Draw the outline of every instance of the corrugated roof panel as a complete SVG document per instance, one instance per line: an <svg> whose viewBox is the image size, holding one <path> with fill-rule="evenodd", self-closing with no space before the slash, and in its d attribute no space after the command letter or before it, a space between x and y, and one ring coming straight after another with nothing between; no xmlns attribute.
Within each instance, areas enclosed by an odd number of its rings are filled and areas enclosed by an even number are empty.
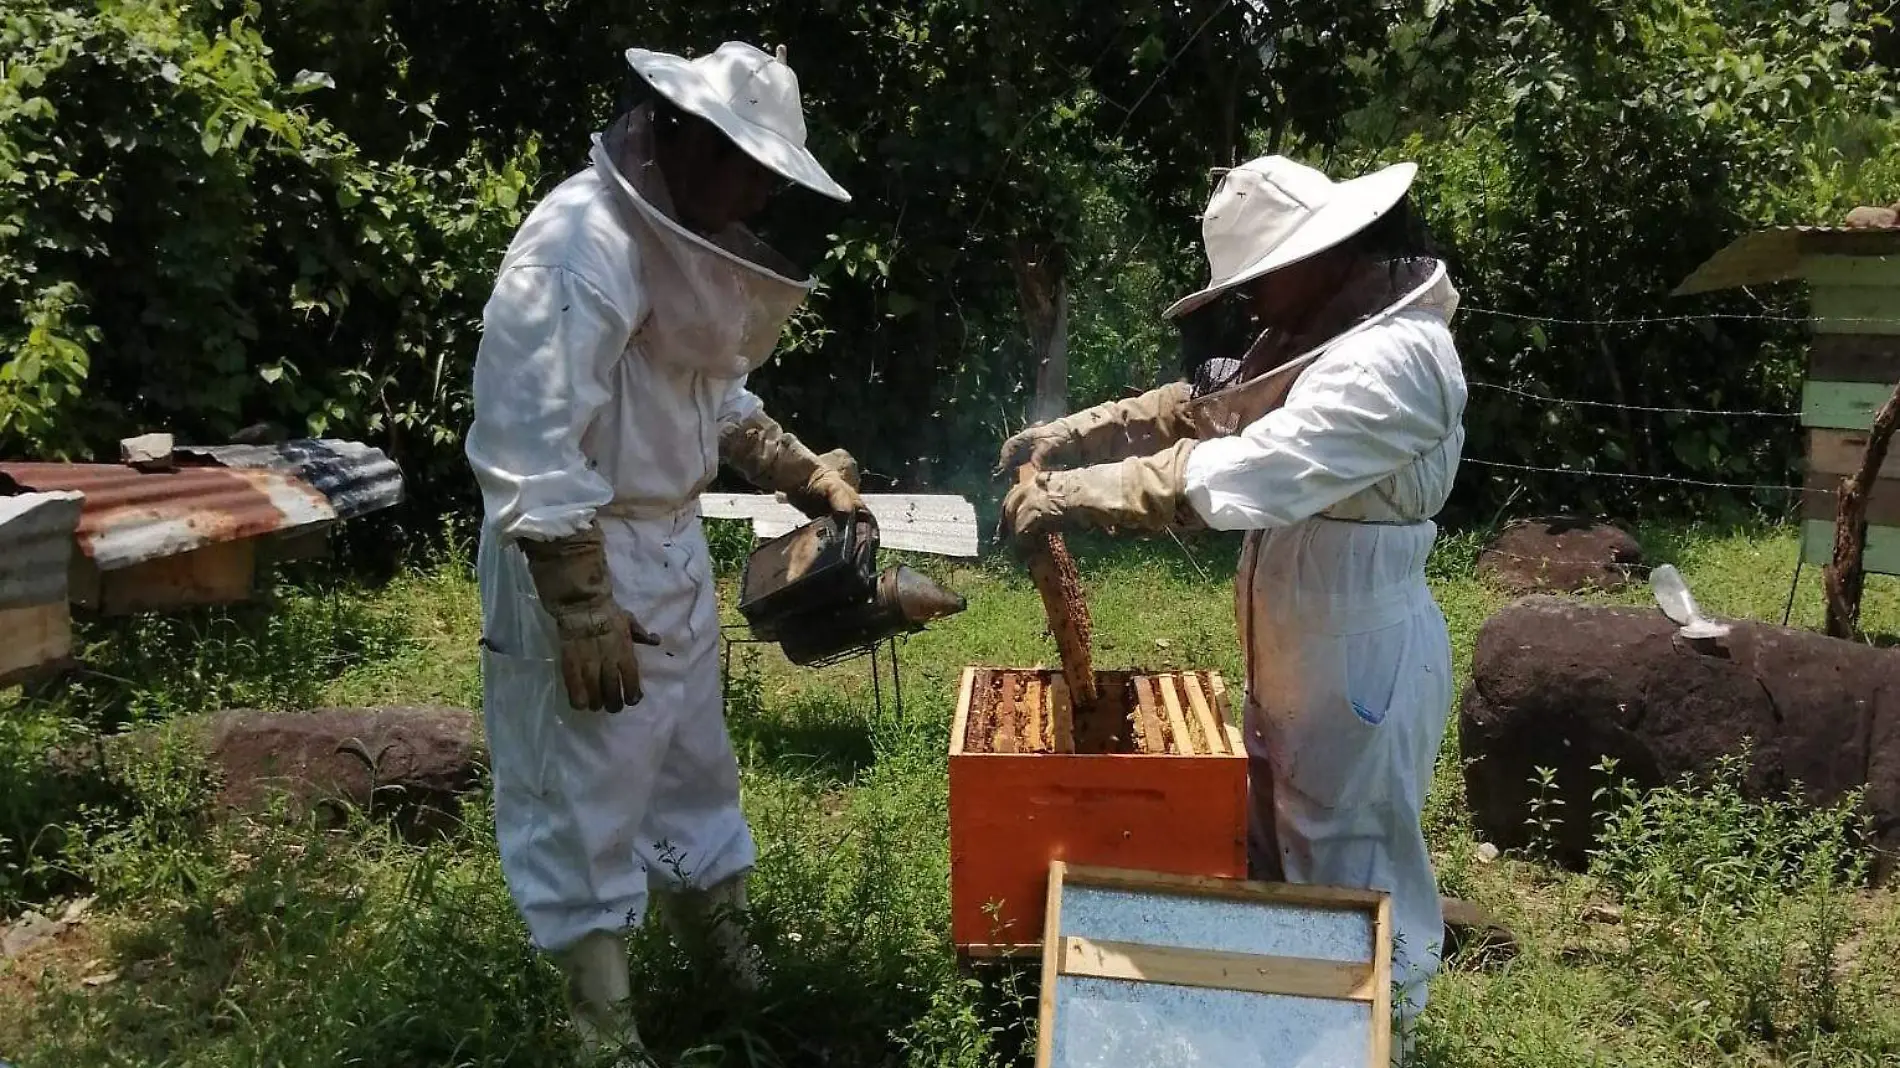
<svg viewBox="0 0 1900 1068"><path fill-rule="evenodd" d="M349 519L401 503L404 492L403 476L398 466L381 451L361 443L330 439L305 439L275 445L251 446L241 445L181 448L175 451L186 456L203 458L229 468L275 470L310 483L330 501L338 519Z"/></svg>
<svg viewBox="0 0 1900 1068"><path fill-rule="evenodd" d="M953 495L864 494L864 502L878 522L881 547L955 557L978 556L978 536L975 509L966 499ZM731 494L707 493L701 497L702 514L711 519L751 519L756 537L764 539L787 533L808 521L798 510L768 494Z"/></svg>
<svg viewBox="0 0 1900 1068"><path fill-rule="evenodd" d="M75 532L81 516L83 497L71 491L0 497L0 610L64 602L68 596L68 574Z"/></svg>
<svg viewBox="0 0 1900 1068"><path fill-rule="evenodd" d="M0 473L23 489L34 491L76 491L86 496L77 531L79 549L101 570L109 571L223 542L251 538L331 521L338 516L326 497L309 485L278 471L229 469L224 467L182 467L170 472L142 472L123 465L0 462Z"/></svg>
<svg viewBox="0 0 1900 1068"><path fill-rule="evenodd" d="M1745 233L1701 265L1671 293L1678 296L1789 280L1797 277L1803 256L1879 256L1900 255L1900 228L1780 227Z"/></svg>

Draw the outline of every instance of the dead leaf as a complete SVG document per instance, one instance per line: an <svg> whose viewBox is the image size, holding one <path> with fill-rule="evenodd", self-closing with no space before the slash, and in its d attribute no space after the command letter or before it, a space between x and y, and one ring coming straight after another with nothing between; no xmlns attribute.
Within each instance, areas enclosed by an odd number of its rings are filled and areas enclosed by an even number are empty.
<svg viewBox="0 0 1900 1068"><path fill-rule="evenodd" d="M98 988L116 981L119 977L119 972L113 971L89 976L81 980L82 985L88 988Z"/></svg>

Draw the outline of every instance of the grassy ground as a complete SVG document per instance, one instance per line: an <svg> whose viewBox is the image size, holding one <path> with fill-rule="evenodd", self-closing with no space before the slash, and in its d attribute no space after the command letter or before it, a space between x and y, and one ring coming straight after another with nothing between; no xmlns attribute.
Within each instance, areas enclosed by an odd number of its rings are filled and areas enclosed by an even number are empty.
<svg viewBox="0 0 1900 1068"><path fill-rule="evenodd" d="M73 788L49 773L43 754L60 741L217 708L413 703L477 704L478 603L465 565L455 562L375 591L325 588L311 575L268 614L207 614L96 631L91 674L53 698L0 703L0 917L96 895L88 917L63 938L0 966L0 1059L27 1068L560 1064L568 1054L555 972L530 953L499 876L488 815L479 800L451 840L404 844L371 824L324 832L279 820L206 824L202 770L162 750L109 791ZM1433 986L1418 1058L1429 1066L1900 1065L1900 897L1857 887L1843 862L1845 817L1745 804L1723 783L1630 805L1597 872L1565 876L1522 857L1482 862L1461 810L1452 732L1427 819L1445 890L1487 905L1519 931L1523 954L1505 966L1458 958ZM808 674L768 654L741 656L728 717L746 773L746 802L763 850L755 885L755 932L772 966L762 994L738 996L656 932L638 947L643 1031L671 1064L959 1066L1022 1063L1032 1007L1020 975L963 976L948 949L945 751L954 681L963 664L1053 661L1033 589L1004 566L925 564L972 600L970 610L904 647L905 712L875 717L863 664ZM1165 544L1084 552L1103 666L1207 665L1240 676L1231 609L1232 544ZM1705 607L1721 614L1780 620L1795 545L1784 532L1647 531L1652 550L1682 568ZM1434 562L1434 584L1453 629L1461 677L1479 624L1507 599L1471 577L1475 539L1448 537ZM1876 581L1867 610L1874 631L1900 632L1900 595ZM1797 623L1818 623L1819 591L1810 576L1797 601Z"/></svg>

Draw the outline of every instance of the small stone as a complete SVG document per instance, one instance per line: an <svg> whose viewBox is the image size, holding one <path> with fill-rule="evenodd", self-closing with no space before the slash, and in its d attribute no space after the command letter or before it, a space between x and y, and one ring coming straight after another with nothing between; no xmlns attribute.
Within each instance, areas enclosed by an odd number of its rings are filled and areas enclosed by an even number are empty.
<svg viewBox="0 0 1900 1068"><path fill-rule="evenodd" d="M6 933L0 941L0 957L9 958L20 956L30 949L56 937L67 928L64 923L49 918L35 911L28 911Z"/></svg>
<svg viewBox="0 0 1900 1068"><path fill-rule="evenodd" d="M1488 864L1496 862L1500 856L1500 852L1497 846L1489 842L1482 842L1477 846L1476 853L1477 860L1481 863Z"/></svg>
<svg viewBox="0 0 1900 1068"><path fill-rule="evenodd" d="M1586 907L1581 914L1582 922L1609 925L1616 925L1621 923L1623 919L1623 911L1621 907L1613 905L1596 904Z"/></svg>
<svg viewBox="0 0 1900 1068"><path fill-rule="evenodd" d="M64 911L60 922L67 924L76 924L85 916L96 899L92 897L84 897L71 902Z"/></svg>
<svg viewBox="0 0 1900 1068"><path fill-rule="evenodd" d="M1900 226L1900 203L1890 207L1862 206L1851 210L1846 217L1845 224L1848 228L1865 228L1882 229Z"/></svg>
<svg viewBox="0 0 1900 1068"><path fill-rule="evenodd" d="M174 466L174 437L167 433L153 433L121 440L120 445L121 462L147 471L171 470Z"/></svg>
<svg viewBox="0 0 1900 1068"><path fill-rule="evenodd" d="M1159 648L1165 650L1171 648L1172 642L1167 639L1156 639L1155 644Z"/></svg>
<svg viewBox="0 0 1900 1068"><path fill-rule="evenodd" d="M1472 965L1481 968L1493 966L1518 956L1519 948L1517 937L1486 910L1474 904L1456 898L1440 897L1440 905L1445 924L1444 950L1447 955L1464 954Z"/></svg>

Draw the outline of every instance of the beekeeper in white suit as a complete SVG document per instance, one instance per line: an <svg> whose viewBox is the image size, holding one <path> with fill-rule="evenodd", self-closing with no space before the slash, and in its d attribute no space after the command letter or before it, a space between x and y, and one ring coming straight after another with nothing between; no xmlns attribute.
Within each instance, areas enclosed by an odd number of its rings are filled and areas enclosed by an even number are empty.
<svg viewBox="0 0 1900 1068"><path fill-rule="evenodd" d="M623 931L642 921L651 886L666 916L712 916L715 944L744 983L758 982L749 946L735 920L756 849L740 807L738 769L724 725L718 665L719 617L697 502L722 460L811 515L856 513L863 506L851 482L770 420L745 379L769 357L786 322L813 284L743 227L783 179L841 202L850 198L808 151L797 80L783 57L731 42L695 60L632 48L625 56L654 96L594 138L590 167L560 184L528 217L506 254L489 304L474 374L474 421L465 446L486 504L478 564L483 610L484 713L491 752L499 846L506 882L535 943L564 967L574 1020L588 1055L639 1050Z"/></svg>
<svg viewBox="0 0 1900 1068"><path fill-rule="evenodd" d="M1235 586L1248 680L1245 724L1251 783L1250 867L1258 878L1387 890L1392 895L1400 1018L1407 1023L1425 1004L1424 984L1439 966L1443 921L1420 817L1451 704L1452 678L1447 626L1427 586L1424 568L1461 455L1466 386L1449 326L1458 298L1407 201L1415 167L1407 163L1339 184L1293 160L1267 156L1228 172L1202 217L1211 284L1167 309L1199 351L1191 379L1028 429L1003 446L1002 471L1030 462L1045 473L1011 491L1004 504L1005 525L1020 536L1069 524L1158 530L1174 527L1247 531Z"/></svg>

